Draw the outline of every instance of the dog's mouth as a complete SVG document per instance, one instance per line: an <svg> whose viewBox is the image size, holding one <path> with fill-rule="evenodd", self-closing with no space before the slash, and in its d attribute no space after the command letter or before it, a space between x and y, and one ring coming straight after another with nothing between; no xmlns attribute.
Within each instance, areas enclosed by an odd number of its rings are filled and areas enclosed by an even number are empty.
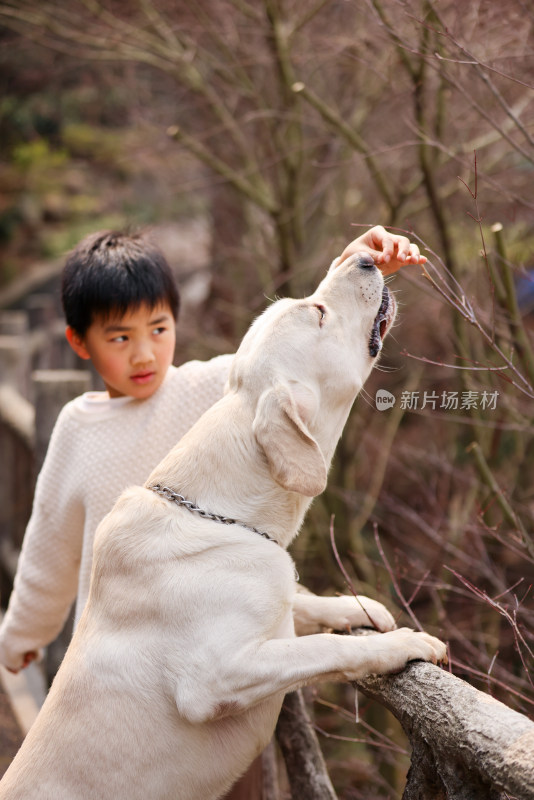
<svg viewBox="0 0 534 800"><path fill-rule="evenodd" d="M393 296L385 285L382 294L382 301L372 327L369 343L369 352L372 358L376 357L382 348L382 343L392 323L395 316L396 305Z"/></svg>

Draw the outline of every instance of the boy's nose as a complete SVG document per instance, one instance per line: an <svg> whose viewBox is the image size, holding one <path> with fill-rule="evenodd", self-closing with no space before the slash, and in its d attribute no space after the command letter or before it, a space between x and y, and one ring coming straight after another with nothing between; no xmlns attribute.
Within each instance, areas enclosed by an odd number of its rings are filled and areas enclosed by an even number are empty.
<svg viewBox="0 0 534 800"><path fill-rule="evenodd" d="M150 363L154 360L154 355L153 350L149 342L142 341L137 343L132 354L132 363L135 365L144 365Z"/></svg>

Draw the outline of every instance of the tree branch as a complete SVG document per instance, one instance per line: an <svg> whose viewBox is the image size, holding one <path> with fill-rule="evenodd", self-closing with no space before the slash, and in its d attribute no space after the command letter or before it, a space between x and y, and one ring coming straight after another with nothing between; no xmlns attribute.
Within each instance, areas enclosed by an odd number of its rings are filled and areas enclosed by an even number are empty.
<svg viewBox="0 0 534 800"><path fill-rule="evenodd" d="M399 675L369 677L357 683L357 688L370 697L385 705L402 724L412 744L413 754L404 800L463 800L498 800L503 790L522 800L534 800L534 722L446 671L431 664L418 662L411 664Z"/></svg>
<svg viewBox="0 0 534 800"><path fill-rule="evenodd" d="M394 214L397 205L391 193L386 179L379 168L366 143L353 127L344 120L332 107L328 105L311 89L302 82L298 81L293 84L292 89L307 101L322 117L328 123L343 137L352 148L364 156L365 162L376 185L390 212Z"/></svg>
<svg viewBox="0 0 534 800"><path fill-rule="evenodd" d="M274 216L279 212L278 206L267 191L263 192L244 178L241 173L233 169L205 147L196 139L177 126L171 126L168 130L168 135L172 138L181 143L203 163L231 184L242 194L258 206Z"/></svg>
<svg viewBox="0 0 534 800"><path fill-rule="evenodd" d="M286 695L276 728L276 737L284 758L292 797L296 800L338 800L331 783L313 726L307 713L301 692L294 692Z"/></svg>

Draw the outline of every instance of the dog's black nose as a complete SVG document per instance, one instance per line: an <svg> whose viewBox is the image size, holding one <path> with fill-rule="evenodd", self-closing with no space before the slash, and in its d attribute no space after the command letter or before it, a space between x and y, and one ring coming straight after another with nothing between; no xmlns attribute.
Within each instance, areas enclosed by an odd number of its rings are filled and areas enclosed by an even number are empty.
<svg viewBox="0 0 534 800"><path fill-rule="evenodd" d="M370 269L375 267L374 261L371 255L367 253L362 253L358 255L358 266L364 269Z"/></svg>

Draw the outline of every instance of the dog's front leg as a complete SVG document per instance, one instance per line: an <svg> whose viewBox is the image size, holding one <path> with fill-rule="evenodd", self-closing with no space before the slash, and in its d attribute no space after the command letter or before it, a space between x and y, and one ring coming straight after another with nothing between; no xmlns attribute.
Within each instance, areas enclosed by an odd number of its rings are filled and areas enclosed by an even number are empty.
<svg viewBox="0 0 534 800"><path fill-rule="evenodd" d="M358 627L371 627L382 632L392 630L396 627L394 618L384 605L367 597L346 595L331 597L324 597L313 594L305 590L300 590L295 593L293 604L293 618L297 637L320 632L326 629L342 631Z"/></svg>
<svg viewBox="0 0 534 800"><path fill-rule="evenodd" d="M198 668L189 674L186 681L178 680L175 685L175 698L179 713L190 722L196 724L205 723L228 716L234 716L270 698L281 700L284 693L296 690L307 684L328 680L355 681L371 674L383 674L401 671L409 661L423 660L435 663L446 660L446 647L441 641L425 633L404 628L365 637L353 637L334 634L316 634L299 638L273 639L235 648L234 652L221 652L217 656L210 650L211 668L207 671Z"/></svg>

